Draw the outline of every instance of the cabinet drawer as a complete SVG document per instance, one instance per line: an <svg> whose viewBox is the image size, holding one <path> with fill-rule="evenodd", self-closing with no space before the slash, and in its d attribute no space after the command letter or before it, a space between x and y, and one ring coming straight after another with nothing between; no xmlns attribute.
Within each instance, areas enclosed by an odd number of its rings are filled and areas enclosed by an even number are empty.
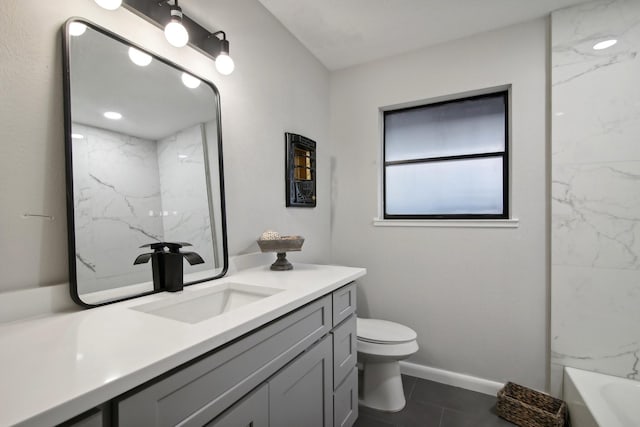
<svg viewBox="0 0 640 427"><path fill-rule="evenodd" d="M104 414L102 408L94 408L68 421L57 426L60 427L101 427L106 424L103 423Z"/></svg>
<svg viewBox="0 0 640 427"><path fill-rule="evenodd" d="M357 368L354 366L349 373L345 381L338 387L334 393L334 427L351 427L355 422L358 416L358 377Z"/></svg>
<svg viewBox="0 0 640 427"><path fill-rule="evenodd" d="M269 427L268 415L269 407L268 386L264 384L256 390L251 393L221 415L211 422L205 425L205 427L238 427L242 426L259 427Z"/></svg>
<svg viewBox="0 0 640 427"><path fill-rule="evenodd" d="M356 364L357 354L356 314L352 314L349 318L332 331L333 349L333 364L334 388L338 387Z"/></svg>
<svg viewBox="0 0 640 427"><path fill-rule="evenodd" d="M333 302L333 325L336 326L350 315L356 311L356 284L353 282L333 292L332 296Z"/></svg>
<svg viewBox="0 0 640 427"><path fill-rule="evenodd" d="M119 426L202 426L214 418L239 399L268 378L325 334L331 329L332 309L331 296L326 296L272 323L188 366L132 394L123 396L116 404L117 418Z"/></svg>

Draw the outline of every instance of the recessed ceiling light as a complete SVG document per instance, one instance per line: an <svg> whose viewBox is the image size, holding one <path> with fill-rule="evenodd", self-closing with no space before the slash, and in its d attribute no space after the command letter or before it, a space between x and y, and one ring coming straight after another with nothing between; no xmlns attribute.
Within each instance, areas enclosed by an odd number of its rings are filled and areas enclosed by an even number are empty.
<svg viewBox="0 0 640 427"><path fill-rule="evenodd" d="M128 48L128 55L133 63L139 66L146 66L150 64L152 60L152 56L133 47Z"/></svg>
<svg viewBox="0 0 640 427"><path fill-rule="evenodd" d="M122 118L122 116L120 113L116 112L109 111L104 113L104 117L105 117L112 120L118 120Z"/></svg>
<svg viewBox="0 0 640 427"><path fill-rule="evenodd" d="M595 44L593 47L594 50L602 50L610 47L616 44L618 40L614 39L610 39L608 40L602 41Z"/></svg>
<svg viewBox="0 0 640 427"><path fill-rule="evenodd" d="M72 133L71 137L73 138L71 139L84 139L84 135L77 133Z"/></svg>
<svg viewBox="0 0 640 427"><path fill-rule="evenodd" d="M201 81L197 78L187 73L183 72L181 76L182 81L185 86L191 89L195 89L196 88L200 85Z"/></svg>
<svg viewBox="0 0 640 427"><path fill-rule="evenodd" d="M71 22L69 26L69 34L72 36L79 36L85 33L87 27L84 23L78 22Z"/></svg>
<svg viewBox="0 0 640 427"><path fill-rule="evenodd" d="M188 157L188 155L182 154L178 154L178 158L181 159L187 159Z"/></svg>

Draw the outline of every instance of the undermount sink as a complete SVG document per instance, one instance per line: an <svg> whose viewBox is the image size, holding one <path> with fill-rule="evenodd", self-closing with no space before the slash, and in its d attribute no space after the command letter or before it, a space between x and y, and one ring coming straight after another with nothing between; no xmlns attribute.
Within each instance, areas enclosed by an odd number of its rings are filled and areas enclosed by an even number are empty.
<svg viewBox="0 0 640 427"><path fill-rule="evenodd" d="M205 289L193 292L185 291L178 294L170 294L161 300L131 307L131 309L150 314L183 322L194 324L261 300L282 291L281 289L235 283L227 283L215 287L215 289Z"/></svg>

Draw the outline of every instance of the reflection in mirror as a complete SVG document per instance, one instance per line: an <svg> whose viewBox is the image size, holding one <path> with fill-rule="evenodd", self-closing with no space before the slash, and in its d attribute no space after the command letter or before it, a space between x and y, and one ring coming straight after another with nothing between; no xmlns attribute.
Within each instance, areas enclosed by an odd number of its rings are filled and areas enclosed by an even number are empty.
<svg viewBox="0 0 640 427"><path fill-rule="evenodd" d="M139 246L156 242L189 242L205 262L197 265L184 264L185 284L191 284L225 275L227 262L218 93L213 85L87 21L72 19L65 26L65 48L68 214L71 290L74 301L87 306L101 304L154 292L151 264L133 265L136 257L146 251Z"/></svg>

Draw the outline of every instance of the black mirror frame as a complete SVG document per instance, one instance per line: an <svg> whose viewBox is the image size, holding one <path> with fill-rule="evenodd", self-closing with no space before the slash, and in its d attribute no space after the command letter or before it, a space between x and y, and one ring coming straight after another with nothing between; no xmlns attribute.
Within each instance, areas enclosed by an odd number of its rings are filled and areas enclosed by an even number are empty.
<svg viewBox="0 0 640 427"><path fill-rule="evenodd" d="M69 27L72 22L81 22L91 28L111 38L140 50L150 55L155 59L180 71L186 72L198 78L212 89L216 97L216 105L217 139L220 202L222 234L223 266L221 272L215 276L185 283L185 286L191 285L221 278L227 273L229 265L227 235L222 142L222 127L220 101L220 95L216 86L211 82L196 75L173 62L154 53L137 44L130 41L92 22L80 17L71 17L66 21L61 30L62 42L63 90L64 113L66 182L67 221L68 256L70 295L73 301L84 308L91 308L110 304L160 292L159 290L152 290L138 294L94 304L89 304L83 301L78 293L78 287L76 269L75 224L74 211L73 172L72 139L71 134L72 123L71 112L70 52L70 41ZM212 197L210 183L207 179L207 191L210 201ZM208 159L205 154L205 164L208 164Z"/></svg>

